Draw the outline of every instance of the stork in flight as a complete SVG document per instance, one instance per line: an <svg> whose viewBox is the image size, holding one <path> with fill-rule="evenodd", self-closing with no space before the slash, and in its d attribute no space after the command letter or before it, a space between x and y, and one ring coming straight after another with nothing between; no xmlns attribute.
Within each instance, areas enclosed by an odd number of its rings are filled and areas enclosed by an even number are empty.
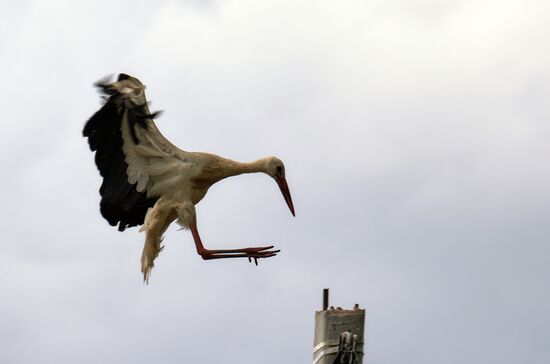
<svg viewBox="0 0 550 364"><path fill-rule="evenodd" d="M176 147L161 134L153 120L159 113L150 113L144 91L145 87L138 79L121 73L116 82L109 83L109 79L100 80L96 85L104 95L106 102L87 122L82 133L88 139L90 149L96 152L95 161L103 180L99 191L101 196L100 209L102 216L113 226L118 225L118 230L123 231L128 227L142 225L140 231L145 231L146 236L141 261L141 271L147 283L155 259L161 250L162 236L170 224L175 221L183 227L191 230L197 252L205 260L228 258L246 258L250 261L275 256L279 251L270 246L220 250L210 250L204 247L198 232L195 205L202 199L213 184L225 178L245 173L264 173L272 177L277 183L292 214L296 215L285 176L284 162L275 157L266 157L250 163L241 163L212 154L184 151Z"/></svg>

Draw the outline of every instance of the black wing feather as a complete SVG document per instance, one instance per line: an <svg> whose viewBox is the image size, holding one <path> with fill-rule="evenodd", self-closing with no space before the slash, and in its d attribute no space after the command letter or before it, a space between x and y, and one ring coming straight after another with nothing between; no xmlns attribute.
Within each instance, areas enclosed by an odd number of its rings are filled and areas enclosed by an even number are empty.
<svg viewBox="0 0 550 364"><path fill-rule="evenodd" d="M99 191L101 196L100 209L102 216L113 226L118 225L118 230L123 232L126 228L143 224L147 210L154 205L159 197L152 197L148 198L146 192L140 192L136 191L136 185L128 182L126 157L123 150L123 141L121 127L123 113L128 110L128 117L132 138L135 144L139 143L133 126L147 127L147 122L150 117L144 106L130 105L117 90L109 86L104 79L96 84L105 95L109 95L106 102L87 122L83 131L83 135L88 138L90 149L96 152L95 161L103 181ZM121 74L118 81L127 79L131 76Z"/></svg>

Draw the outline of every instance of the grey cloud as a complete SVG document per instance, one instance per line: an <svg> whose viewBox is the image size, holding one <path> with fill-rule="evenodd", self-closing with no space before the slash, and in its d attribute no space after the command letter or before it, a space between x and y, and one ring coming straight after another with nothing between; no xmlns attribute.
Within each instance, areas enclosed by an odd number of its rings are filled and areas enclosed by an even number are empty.
<svg viewBox="0 0 550 364"><path fill-rule="evenodd" d="M547 362L548 314L548 229L550 171L547 161L549 53L544 42L549 33L543 2L417 2L317 2L211 2L207 12L188 2L132 3L91 2L78 7L68 2L33 2L0 14L1 24L11 24L0 36L3 111L0 161L3 167L2 252L0 256L0 341L0 363L182 362L200 359L207 363L233 362L237 356L244 363L306 362L311 359L313 311L318 308L321 288L332 287L334 304L351 307L355 302L367 307L367 361L374 363L458 363ZM242 161L274 154L284 159L298 215L292 219L273 182L261 176L243 176L215 185L198 207L198 224L208 247L271 243L282 249L281 255L256 267L244 262L203 262L195 253L189 232L169 229L149 287L142 286L138 263L144 237L134 229L121 235L100 217L97 206L100 181L80 128L97 107L100 101L90 84L101 77L122 70L143 79L154 108L167 110L157 123L166 136L184 149L210 151Z"/></svg>

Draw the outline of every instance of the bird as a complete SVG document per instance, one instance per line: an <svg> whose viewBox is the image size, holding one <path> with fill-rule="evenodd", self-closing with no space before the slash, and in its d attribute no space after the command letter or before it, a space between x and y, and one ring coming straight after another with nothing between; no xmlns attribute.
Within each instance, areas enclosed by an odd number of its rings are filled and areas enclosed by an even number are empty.
<svg viewBox="0 0 550 364"><path fill-rule="evenodd" d="M163 236L169 226L174 222L191 232L197 253L205 260L229 258L246 258L257 265L258 260L275 256L281 251L275 250L273 245L230 249L207 249L201 240L197 226L197 216L195 207L204 197L212 185L226 178L248 173L263 173L275 180L291 213L295 217L295 211L286 178L284 163L278 157L270 156L250 162L243 163L209 153L185 151L177 147L161 134L154 121L161 112L151 113L145 94L146 86L136 78L122 72L114 82L111 75L94 83L102 95L104 103L86 122L83 129L83 135L87 140L91 151L95 153L95 163L102 179L100 190L100 213L111 226L117 226L121 232L130 227L141 226L139 231L146 234L141 260L141 272L147 284L155 261L162 248Z"/></svg>

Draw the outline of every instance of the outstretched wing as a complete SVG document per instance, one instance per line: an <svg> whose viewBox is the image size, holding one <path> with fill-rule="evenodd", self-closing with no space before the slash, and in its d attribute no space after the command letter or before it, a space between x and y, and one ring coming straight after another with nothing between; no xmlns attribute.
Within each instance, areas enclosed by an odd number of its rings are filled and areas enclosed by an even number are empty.
<svg viewBox="0 0 550 364"><path fill-rule="evenodd" d="M96 85L105 96L106 102L88 121L84 127L83 134L88 140L91 150L96 152L95 161L103 180L99 191L101 196L100 210L104 218L112 225L122 231L126 228L143 224L148 209L153 206L160 196L176 189L181 181L182 171L189 166L184 153L163 137L154 123L153 119L158 113L150 114L144 92L145 86L135 78L121 73L116 82L110 83L106 80L99 81Z"/></svg>

